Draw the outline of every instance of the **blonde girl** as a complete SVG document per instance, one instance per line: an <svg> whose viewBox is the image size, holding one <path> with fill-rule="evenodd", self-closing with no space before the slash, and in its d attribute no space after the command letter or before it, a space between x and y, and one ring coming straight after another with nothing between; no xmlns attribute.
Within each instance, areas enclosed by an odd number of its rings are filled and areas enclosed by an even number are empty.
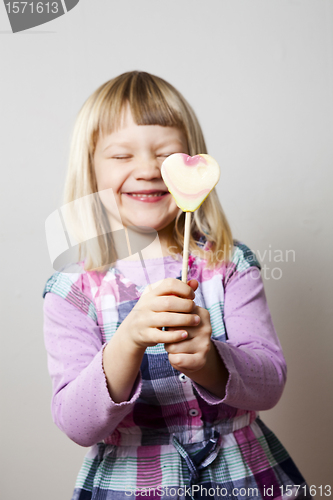
<svg viewBox="0 0 333 500"><path fill-rule="evenodd" d="M181 252L183 241L184 216L167 190L161 175L161 163L173 152L194 155L207 152L202 132L192 109L179 92L166 81L147 73L134 71L120 75L101 86L85 103L76 121L65 190L65 211L68 224L80 247L78 270L63 269L48 280L45 289L45 339L53 388L52 410L55 423L76 443L90 447L78 476L72 500L123 499L133 496L168 499L203 498L282 498L286 496L309 498L306 483L285 449L259 418L258 412L273 407L280 398L285 383L286 365L268 308L256 256L245 245L232 239L231 231L214 190L194 216L191 231L188 283L181 282ZM158 236L148 248L144 262L131 250L130 231L144 238L151 232ZM125 259L117 242L120 234L126 235L128 252Z"/></svg>

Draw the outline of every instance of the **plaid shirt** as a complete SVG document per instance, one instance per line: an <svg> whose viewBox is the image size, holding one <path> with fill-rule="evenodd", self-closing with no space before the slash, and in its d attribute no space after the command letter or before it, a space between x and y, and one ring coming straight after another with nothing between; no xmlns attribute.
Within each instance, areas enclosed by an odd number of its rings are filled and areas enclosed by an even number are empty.
<svg viewBox="0 0 333 500"><path fill-rule="evenodd" d="M256 336L256 331L265 320L253 311L253 331L246 349L229 337L224 320L225 291L232 280L250 278L252 269L258 274L259 264L254 255L246 246L236 242L231 262L211 270L206 268L205 260L190 256L188 279L197 279L199 284L194 303L209 310L212 328L212 338L229 372L226 398L220 400L176 370L171 366L163 344L147 348L129 401L117 404L109 397L102 368L102 349L137 302L146 287L137 287L114 267L105 274L93 272L69 273L56 273L47 282L44 293L51 292L61 297L98 328L100 348L87 367L78 366L77 376L69 383L59 376L53 399L53 412L56 423L73 439L80 444L91 447L78 478L73 499L100 498L114 499L127 498L129 490L136 493L145 488L177 487L196 484L225 487L230 492L235 486L243 487L251 485L259 490L256 498L265 497L265 487L273 486L274 498L282 498L283 486L295 484L305 485L304 481L284 448L258 417L257 411L274 406L281 394L285 379L285 367L280 345L273 327L270 336L263 332ZM83 406L79 400L77 386L80 382L90 396ZM59 356L56 349L47 344L50 359ZM163 491L156 493L156 498L172 498ZM73 423L79 418L83 421L77 428ZM258 390L258 384L265 387L265 394ZM174 498L182 498L178 493Z"/></svg>

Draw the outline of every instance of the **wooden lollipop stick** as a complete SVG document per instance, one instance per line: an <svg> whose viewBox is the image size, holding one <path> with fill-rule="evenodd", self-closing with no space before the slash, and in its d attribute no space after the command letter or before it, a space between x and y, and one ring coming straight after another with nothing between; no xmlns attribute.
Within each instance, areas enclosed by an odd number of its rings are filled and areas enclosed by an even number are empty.
<svg viewBox="0 0 333 500"><path fill-rule="evenodd" d="M183 257L182 278L182 282L187 283L188 264L189 248L190 235L191 217L191 212L185 212L185 229L184 238Z"/></svg>

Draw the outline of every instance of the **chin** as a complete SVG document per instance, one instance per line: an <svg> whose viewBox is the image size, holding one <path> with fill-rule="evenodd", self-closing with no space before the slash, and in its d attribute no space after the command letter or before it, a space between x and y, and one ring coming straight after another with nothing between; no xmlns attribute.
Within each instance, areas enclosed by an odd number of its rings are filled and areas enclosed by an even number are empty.
<svg viewBox="0 0 333 500"><path fill-rule="evenodd" d="M124 221L123 224L124 226L133 228L133 230L138 229L138 232L142 232L159 231L159 227L157 224L153 224L148 220L150 219L141 218L138 220L128 221Z"/></svg>
<svg viewBox="0 0 333 500"><path fill-rule="evenodd" d="M158 233L158 229L156 229L153 227L146 225L145 226L142 222L141 225L128 225L127 227L131 229L132 231L143 234L148 234L152 233L156 234Z"/></svg>

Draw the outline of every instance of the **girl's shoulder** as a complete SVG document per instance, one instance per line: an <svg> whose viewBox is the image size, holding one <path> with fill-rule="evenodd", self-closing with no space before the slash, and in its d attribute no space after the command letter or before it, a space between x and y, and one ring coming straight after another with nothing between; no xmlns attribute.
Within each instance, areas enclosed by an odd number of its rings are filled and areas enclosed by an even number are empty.
<svg viewBox="0 0 333 500"><path fill-rule="evenodd" d="M84 262L79 262L74 265L70 265L65 267L59 271L54 273L47 281L43 291L43 299L47 293L53 293L61 297L75 306L85 314L95 320L96 320L97 316L93 298L94 292L99 286L104 276L100 273L93 271L86 271L84 268Z"/></svg>
<svg viewBox="0 0 333 500"><path fill-rule="evenodd" d="M194 251L189 257L189 272L188 279L196 279L201 282L205 282L207 286L211 280L215 280L217 275L221 278L224 285L227 285L228 282L236 277L250 268L256 268L260 270L261 266L254 252L246 245L238 240L233 240L233 245L230 251L230 255L229 260L225 260L225 255L221 250L221 255L219 259L219 250L214 257L215 264L213 266L208 264L210 259L202 257L202 252L199 257ZM201 251L208 252L212 251L212 243L202 237L200 243Z"/></svg>
<svg viewBox="0 0 333 500"><path fill-rule="evenodd" d="M262 268L254 252L247 246L243 243L237 240L233 240L233 248L231 260L232 264L234 264L239 272L246 269L250 267L256 267L260 269Z"/></svg>
<svg viewBox="0 0 333 500"><path fill-rule="evenodd" d="M236 239L234 239L230 254L230 260L227 262L224 261L224 257L223 253L221 262L222 266L228 268L232 268L239 272L247 269L250 267L256 267L261 270L261 266L255 254L248 246ZM208 252L211 251L211 242L208 241L205 236L201 236L197 240L197 244L199 248Z"/></svg>
<svg viewBox="0 0 333 500"><path fill-rule="evenodd" d="M244 243L237 240L233 240L233 247L230 260L226 264L223 278L224 286L241 274L248 270L250 268L256 268L261 271L261 266L254 252L246 245Z"/></svg>

